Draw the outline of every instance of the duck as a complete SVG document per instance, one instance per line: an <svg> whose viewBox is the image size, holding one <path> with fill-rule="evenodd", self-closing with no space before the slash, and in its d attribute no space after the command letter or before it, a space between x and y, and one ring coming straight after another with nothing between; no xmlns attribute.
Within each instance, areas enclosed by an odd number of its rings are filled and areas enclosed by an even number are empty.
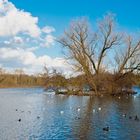
<svg viewBox="0 0 140 140"><path fill-rule="evenodd" d="M131 115L130 117L129 115L129 119L132 119Z"/></svg>
<svg viewBox="0 0 140 140"><path fill-rule="evenodd" d="M123 114L123 117L126 117L126 114Z"/></svg>
<svg viewBox="0 0 140 140"><path fill-rule="evenodd" d="M135 117L136 122L137 121L139 121L139 119L137 115Z"/></svg>
<svg viewBox="0 0 140 140"><path fill-rule="evenodd" d="M38 117L37 115L37 119L40 119L39 115Z"/></svg>
<svg viewBox="0 0 140 140"><path fill-rule="evenodd" d="M104 126L103 131L109 131L109 127L107 127L109 126L105 127Z"/></svg>
<svg viewBox="0 0 140 140"><path fill-rule="evenodd" d="M79 117L75 117L76 120L82 119Z"/></svg>
<svg viewBox="0 0 140 140"><path fill-rule="evenodd" d="M21 122L21 119L17 120L20 122Z"/></svg>

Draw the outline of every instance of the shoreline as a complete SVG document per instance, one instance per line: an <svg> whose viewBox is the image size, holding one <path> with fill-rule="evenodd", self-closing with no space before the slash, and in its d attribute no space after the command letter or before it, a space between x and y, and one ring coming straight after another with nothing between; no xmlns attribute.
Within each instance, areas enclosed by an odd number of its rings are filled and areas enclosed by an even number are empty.
<svg viewBox="0 0 140 140"><path fill-rule="evenodd" d="M128 91L117 93L111 93L113 94L109 93L111 94L103 92L101 93L96 94L95 92L91 91L89 92L79 92L81 93L75 92L69 92L71 93L67 92L59 92L55 93L55 95L59 95L70 96L83 96L98 97L109 96L114 97L119 96L117 97L122 96L130 96L138 94L136 93L138 92L134 91L129 92L131 91L128 92ZM39 86L36 85L34 86L8 86L10 87L4 86L0 86L0 89L12 89L10 88L14 89L19 88L17 89L28 88L44 88L44 92L45 90L44 86L38 85Z"/></svg>
<svg viewBox="0 0 140 140"><path fill-rule="evenodd" d="M93 92L85 93L65 93L61 92L59 93L55 93L55 95L61 95L72 96L70 95L75 96L92 96L90 97L95 96L101 97L106 96L113 96L111 97L120 96L128 96L132 95L130 96L135 95L138 93L136 91L128 92L124 92L113 94L114 93L110 94L106 93L101 93L97 94L92 91Z"/></svg>

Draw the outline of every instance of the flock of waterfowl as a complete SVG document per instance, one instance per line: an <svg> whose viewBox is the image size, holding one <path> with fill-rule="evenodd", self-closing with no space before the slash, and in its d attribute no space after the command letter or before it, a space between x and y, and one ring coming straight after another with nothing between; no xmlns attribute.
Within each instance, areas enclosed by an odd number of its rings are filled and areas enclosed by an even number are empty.
<svg viewBox="0 0 140 140"><path fill-rule="evenodd" d="M21 122L21 118L20 119L19 117L18 122ZM37 116L37 119L40 119L40 116ZM19 110L17 109L14 111L18 112ZM24 113L24 111L20 111L22 113ZM31 111L28 111L28 113L31 113Z"/></svg>
<svg viewBox="0 0 140 140"><path fill-rule="evenodd" d="M136 121L140 121L139 117L136 115L134 117L130 116L128 116L129 119L134 119ZM122 116L126 118L127 116L126 114L122 114L124 115Z"/></svg>
<svg viewBox="0 0 140 140"><path fill-rule="evenodd" d="M140 121L139 117L138 116L138 115L133 116L133 117L126 114L121 115L125 118L127 117L132 120L133 118L134 120L135 121ZM104 131L109 131L110 130L109 126L107 126L101 129ZM93 109L93 113L95 113L97 111L101 111L102 109L100 106L97 110ZM63 115L64 113L63 109L62 111L61 109L60 114ZM81 108L79 107L78 106L77 111L80 112ZM78 117L75 117L75 119L79 119L78 120L82 118ZM19 117L18 122L21 122L21 118L20 119ZM37 119L40 119L40 116L37 116ZM30 113L31 113L31 111L27 111ZM22 113L25 111L21 111ZM18 109L15 110L18 111ZM71 107L70 106L70 108L71 108Z"/></svg>
<svg viewBox="0 0 140 140"><path fill-rule="evenodd" d="M131 120L133 119L135 121L140 121L140 117L139 119L138 115L133 116L133 117L126 114L121 115L125 118L129 117L127 118ZM93 109L93 113L101 111L103 109L100 107L96 108L98 109ZM108 126L104 127L101 129L104 131L109 131L110 129L110 127ZM80 112L81 108L79 106L77 109L77 112ZM60 114L63 115L64 113L63 109L62 111L61 109ZM75 117L75 119L79 120L82 118L79 117ZM19 117L18 122L21 122L21 118L20 119ZM37 119L40 119L40 116L37 116ZM121 99L120 95L118 98L119 99ZM134 96L134 100L136 97L137 96ZM31 111L27 111L30 113L31 113ZM25 111L21 111L22 113ZM72 107L69 108L72 109ZM18 109L15 110L18 111ZM103 97L102 95L101 97ZM128 97L127 96L127 98L128 98Z"/></svg>

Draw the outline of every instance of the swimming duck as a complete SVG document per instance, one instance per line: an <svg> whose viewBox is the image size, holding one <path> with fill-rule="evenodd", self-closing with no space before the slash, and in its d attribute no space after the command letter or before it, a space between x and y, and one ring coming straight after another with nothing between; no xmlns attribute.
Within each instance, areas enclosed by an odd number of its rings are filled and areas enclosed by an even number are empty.
<svg viewBox="0 0 140 140"><path fill-rule="evenodd" d="M82 119L79 117L75 117L76 120Z"/></svg>
<svg viewBox="0 0 140 140"><path fill-rule="evenodd" d="M136 122L137 121L139 121L139 119L137 115L135 117Z"/></svg>
<svg viewBox="0 0 140 140"><path fill-rule="evenodd" d="M105 127L104 126L103 131L109 131L109 127Z"/></svg>
<svg viewBox="0 0 140 140"><path fill-rule="evenodd" d="M21 122L21 119L17 120L20 122Z"/></svg>

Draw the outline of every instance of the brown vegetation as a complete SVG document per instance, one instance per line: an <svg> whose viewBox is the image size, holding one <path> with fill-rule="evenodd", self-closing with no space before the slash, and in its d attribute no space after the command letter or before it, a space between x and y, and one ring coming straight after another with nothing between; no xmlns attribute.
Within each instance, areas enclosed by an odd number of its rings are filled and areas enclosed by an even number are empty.
<svg viewBox="0 0 140 140"><path fill-rule="evenodd" d="M22 70L15 70L15 73L14 74L6 73L5 70L4 71L1 67L0 70L0 88L18 87L27 87L40 86L44 86L44 77L40 76L32 76L25 74L24 73Z"/></svg>

